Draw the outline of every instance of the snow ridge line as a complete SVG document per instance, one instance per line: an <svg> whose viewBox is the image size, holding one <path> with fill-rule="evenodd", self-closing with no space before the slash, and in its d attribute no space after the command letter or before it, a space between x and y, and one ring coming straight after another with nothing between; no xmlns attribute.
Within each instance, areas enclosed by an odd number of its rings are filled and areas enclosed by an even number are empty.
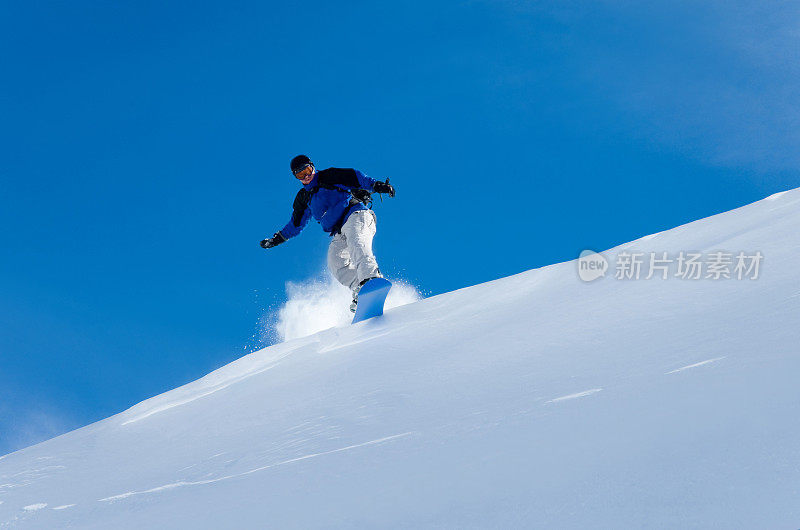
<svg viewBox="0 0 800 530"><path fill-rule="evenodd" d="M273 368L279 364L279 361L256 370L242 374L221 382L211 387L186 396L187 397L181 398L158 405L127 420L121 423L123 426L128 424L137 422L158 413L163 412L172 408L181 406L219 391L248 378ZM139 406L137 404L134 408Z"/></svg>
<svg viewBox="0 0 800 530"><path fill-rule="evenodd" d="M174 489L178 487L200 485L213 483L244 476L272 468L299 461L336 453L371 445L375 445L412 435L415 431L408 432L385 437L345 447L323 452L306 455L264 466L240 473L224 476L219 478L196 481L180 481L141 491L134 491L104 498L97 500L100 502L111 502L127 498L136 495L152 493Z"/></svg>
<svg viewBox="0 0 800 530"><path fill-rule="evenodd" d="M719 357L710 359L693 364L676 369L668 372L664 375L667 375L698 367L718 361L726 358L725 356Z"/></svg>
<svg viewBox="0 0 800 530"><path fill-rule="evenodd" d="M585 391L564 396L552 399L545 402L546 403L554 403L562 401L574 399L587 396L604 390L601 388L596 388Z"/></svg>

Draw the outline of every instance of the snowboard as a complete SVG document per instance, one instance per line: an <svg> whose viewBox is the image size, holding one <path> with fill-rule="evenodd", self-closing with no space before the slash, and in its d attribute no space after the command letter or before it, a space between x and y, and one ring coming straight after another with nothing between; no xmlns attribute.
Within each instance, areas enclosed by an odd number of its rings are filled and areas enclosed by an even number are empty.
<svg viewBox="0 0 800 530"><path fill-rule="evenodd" d="M383 278L373 278L366 282L361 288L358 294L358 301L354 317L352 323L354 324L358 322L382 315L385 301L392 284L387 280Z"/></svg>

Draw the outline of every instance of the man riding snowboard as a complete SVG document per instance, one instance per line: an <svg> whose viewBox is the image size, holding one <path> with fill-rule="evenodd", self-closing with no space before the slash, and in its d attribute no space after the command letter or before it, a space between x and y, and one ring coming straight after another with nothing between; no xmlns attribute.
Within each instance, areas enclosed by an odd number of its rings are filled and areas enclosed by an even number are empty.
<svg viewBox="0 0 800 530"><path fill-rule="evenodd" d="M366 204L371 204L370 192L386 193L391 197L395 196L394 187L388 183L375 180L355 169L330 168L318 171L310 159L304 155L298 155L291 160L290 169L303 186L297 194L293 204L293 211L290 221L272 237L261 241L261 247L267 249L278 245L299 234L313 216L333 238L330 244L327 257L328 266L336 279L352 291L353 299L350 309L355 313L358 291L367 280L382 276L372 250L372 241L376 231L376 215Z"/></svg>

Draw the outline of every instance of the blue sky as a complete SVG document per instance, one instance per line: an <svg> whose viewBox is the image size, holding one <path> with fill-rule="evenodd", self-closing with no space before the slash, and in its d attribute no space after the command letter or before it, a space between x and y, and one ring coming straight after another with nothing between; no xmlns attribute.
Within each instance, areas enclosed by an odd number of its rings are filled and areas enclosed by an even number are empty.
<svg viewBox="0 0 800 530"><path fill-rule="evenodd" d="M797 8L788 3L760 6L755 2L673 2L644 7L634 2L467 2L274 2L70 2L4 3L0 11L0 45L4 51L0 73L0 198L0 455L99 419L200 376L254 349L259 317L285 300L285 282L304 280L322 273L327 239L314 223L288 244L266 252L257 243L285 224L298 185L287 170L290 157L303 151L321 166L355 167L376 178L391 177L399 196L376 206L380 226L375 245L382 270L432 295L576 257L585 247L598 250L738 206L799 185Z"/></svg>

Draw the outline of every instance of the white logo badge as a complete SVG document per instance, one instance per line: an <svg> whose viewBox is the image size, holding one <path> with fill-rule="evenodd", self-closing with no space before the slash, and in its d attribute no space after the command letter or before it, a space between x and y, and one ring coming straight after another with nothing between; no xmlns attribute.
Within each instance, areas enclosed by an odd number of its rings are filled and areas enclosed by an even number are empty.
<svg viewBox="0 0 800 530"><path fill-rule="evenodd" d="M578 267L578 274L581 280L586 282L590 282L599 278L603 277L608 269L608 262L604 256L591 250L585 250L581 252L577 261Z"/></svg>

